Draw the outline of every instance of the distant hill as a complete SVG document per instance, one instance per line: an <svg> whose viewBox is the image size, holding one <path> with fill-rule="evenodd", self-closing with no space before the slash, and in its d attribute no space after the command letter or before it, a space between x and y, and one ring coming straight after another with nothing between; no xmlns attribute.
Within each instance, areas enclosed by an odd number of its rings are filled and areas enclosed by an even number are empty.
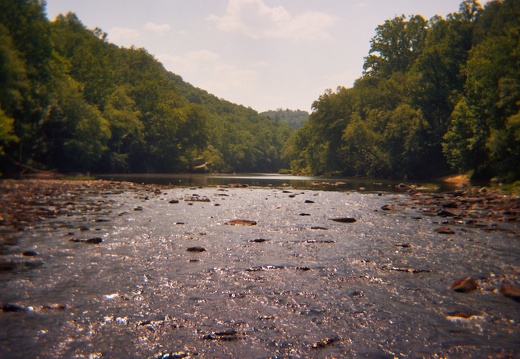
<svg viewBox="0 0 520 359"><path fill-rule="evenodd" d="M284 110L280 108L276 110L271 110L263 112L261 114L271 119L288 124L291 128L295 129L299 129L307 121L310 116L308 112L300 110L290 110L288 109Z"/></svg>

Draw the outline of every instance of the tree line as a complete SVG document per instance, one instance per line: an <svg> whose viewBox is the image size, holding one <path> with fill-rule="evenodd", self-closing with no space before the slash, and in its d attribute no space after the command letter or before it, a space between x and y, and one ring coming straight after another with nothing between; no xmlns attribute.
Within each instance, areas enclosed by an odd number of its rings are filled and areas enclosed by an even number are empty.
<svg viewBox="0 0 520 359"><path fill-rule="evenodd" d="M330 173L397 178L413 178L436 177L456 171L470 174L473 178L488 179L494 177L510 182L520 177L520 0L491 1L483 8L477 1L466 0L461 3L459 11L443 17L436 16L427 21L421 16L398 16L377 27L368 55L364 60L364 75L357 80L352 88L339 87L334 91L328 90L312 104L313 111L305 125L291 136L284 147L284 158L288 160L293 173L312 174Z"/></svg>
<svg viewBox="0 0 520 359"><path fill-rule="evenodd" d="M73 13L58 16L53 22L46 19L44 2L33 0L6 0L0 2L0 168L6 175L21 165L41 169L53 169L63 172L174 172L195 170L230 171L275 171L284 166L281 156L283 145L293 131L286 123L266 118L249 108L225 101L187 83L179 76L168 71L144 49L119 47L107 41L107 34L100 29L87 29Z"/></svg>

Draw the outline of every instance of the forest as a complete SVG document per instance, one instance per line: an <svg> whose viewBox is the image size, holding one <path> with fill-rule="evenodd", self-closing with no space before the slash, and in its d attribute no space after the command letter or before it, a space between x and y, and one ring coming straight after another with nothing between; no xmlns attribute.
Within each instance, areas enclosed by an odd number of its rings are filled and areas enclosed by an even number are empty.
<svg viewBox="0 0 520 359"><path fill-rule="evenodd" d="M181 77L168 71L145 49L119 47L107 41L107 34L98 28L88 30L73 13L58 16L52 23L46 18L45 4L35 0L6 0L0 2L0 122L0 171L6 174L18 170L22 166L43 170L55 170L62 173L111 172L142 172L163 173L197 171L246 171L271 172L283 167L282 148L292 130L287 124L266 118L253 110L218 98L183 81Z"/></svg>
<svg viewBox="0 0 520 359"><path fill-rule="evenodd" d="M455 172L468 174L475 179L497 179L503 181L512 181L520 178L520 0L490 1L484 8L476 1L468 0L461 3L459 11L443 17L436 16L427 21L421 16L398 16L377 27L376 34L371 40L369 55L364 59L363 76L357 80L352 88L339 87L334 91L326 91L312 106L313 110L306 124L291 136L284 148L284 157L289 161L292 172L306 174L337 173L342 175L413 179L435 177Z"/></svg>
<svg viewBox="0 0 520 359"><path fill-rule="evenodd" d="M107 40L107 34L98 28L87 29L73 12L50 21L45 15L45 2L34 0L5 0L0 3L0 172L7 175L25 168L73 173L145 172L162 173L197 171L232 172L273 172L289 167L293 174L318 174L418 179L457 173L469 174L474 179L520 180L520 0L490 1L483 7L475 0L463 0L458 12L425 20L421 15L397 16L378 26L370 43L370 51L364 59L363 74L351 88L342 87L324 92L312 105L312 113L279 109L260 114L252 109L228 102L191 85L175 74L168 71L146 49L118 47Z"/></svg>

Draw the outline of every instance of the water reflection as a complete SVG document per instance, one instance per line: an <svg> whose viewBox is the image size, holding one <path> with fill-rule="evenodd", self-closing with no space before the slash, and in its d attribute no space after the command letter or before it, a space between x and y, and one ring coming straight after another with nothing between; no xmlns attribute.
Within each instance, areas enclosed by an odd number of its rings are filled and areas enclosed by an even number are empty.
<svg viewBox="0 0 520 359"><path fill-rule="evenodd" d="M105 174L95 176L99 179L133 182L137 183L171 185L194 187L222 186L233 183L259 187L276 187L289 186L294 188L324 190L345 191L394 192L404 192L412 185L426 191L450 191L455 189L455 185L438 181L412 182L405 182L393 180L386 180L367 178L350 178L307 176L300 176L282 175L274 173L244 173L240 174Z"/></svg>

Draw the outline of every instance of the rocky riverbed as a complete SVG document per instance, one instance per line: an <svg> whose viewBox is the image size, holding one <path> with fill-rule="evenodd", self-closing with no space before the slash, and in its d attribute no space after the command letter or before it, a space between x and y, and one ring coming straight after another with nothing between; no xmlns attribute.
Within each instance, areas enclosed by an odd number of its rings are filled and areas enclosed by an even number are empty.
<svg viewBox="0 0 520 359"><path fill-rule="evenodd" d="M447 193L369 193L301 190L293 188L239 188L235 186L186 188L103 181L0 181L0 357L11 358L276 358L434 358L511 358L520 356L520 293L519 199L511 195L473 188Z"/></svg>

